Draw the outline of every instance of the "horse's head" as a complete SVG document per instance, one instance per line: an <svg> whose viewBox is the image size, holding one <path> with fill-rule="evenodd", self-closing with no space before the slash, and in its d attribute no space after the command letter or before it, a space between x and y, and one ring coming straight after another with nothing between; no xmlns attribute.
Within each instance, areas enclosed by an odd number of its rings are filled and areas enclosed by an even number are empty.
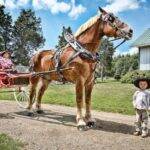
<svg viewBox="0 0 150 150"><path fill-rule="evenodd" d="M99 7L99 9L101 13L101 17L100 17L103 22L103 32L106 36L111 37L119 38L123 38L127 40L131 39L133 34L133 30L125 23L118 19L118 17L114 16L114 14L106 12L105 10Z"/></svg>

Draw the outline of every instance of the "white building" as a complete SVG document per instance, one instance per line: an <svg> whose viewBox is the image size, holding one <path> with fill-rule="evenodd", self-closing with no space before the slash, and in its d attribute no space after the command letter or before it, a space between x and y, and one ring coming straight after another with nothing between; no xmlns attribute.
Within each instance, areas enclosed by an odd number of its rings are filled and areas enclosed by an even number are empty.
<svg viewBox="0 0 150 150"><path fill-rule="evenodd" d="M135 40L135 42L131 45L134 47L138 47L139 51L139 69L142 70L150 70L150 28L148 28L140 37Z"/></svg>

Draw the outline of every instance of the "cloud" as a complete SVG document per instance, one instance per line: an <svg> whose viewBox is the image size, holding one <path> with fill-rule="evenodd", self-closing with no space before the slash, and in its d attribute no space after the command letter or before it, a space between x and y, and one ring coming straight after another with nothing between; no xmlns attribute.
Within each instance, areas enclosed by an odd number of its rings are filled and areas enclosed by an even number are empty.
<svg viewBox="0 0 150 150"><path fill-rule="evenodd" d="M15 9L16 7L15 0L6 0L4 4L6 8L11 9Z"/></svg>
<svg viewBox="0 0 150 150"><path fill-rule="evenodd" d="M72 8L68 15L70 15L68 16L74 19L77 19L79 15L85 12L86 10L86 8L80 4L81 5L75 6L75 0L71 0L72 6Z"/></svg>
<svg viewBox="0 0 150 150"><path fill-rule="evenodd" d="M70 5L64 2L57 2L57 0L53 0L49 1L50 0L45 0L45 1L47 5L51 11L52 14L56 14L60 12L65 13L69 11L70 9Z"/></svg>
<svg viewBox="0 0 150 150"><path fill-rule="evenodd" d="M0 0L0 5L4 5L4 0Z"/></svg>
<svg viewBox="0 0 150 150"><path fill-rule="evenodd" d="M32 3L32 4L35 10L36 9L37 11L37 9L41 9L45 6L42 6L42 1L40 0L33 0Z"/></svg>
<svg viewBox="0 0 150 150"><path fill-rule="evenodd" d="M59 12L64 13L65 13L69 12L68 16L74 19L77 19L80 14L85 12L86 8L84 7L80 4L77 6L75 4L75 0L71 0L70 4L68 1L68 3L57 1L59 0L33 0L33 4L32 2L34 8L37 9L48 9L50 10L52 14L58 14Z"/></svg>
<svg viewBox="0 0 150 150"><path fill-rule="evenodd" d="M59 0L32 0L32 4L31 2L30 4L31 0L0 0L0 4L3 5L5 5L7 9L16 9L20 7L22 7L23 8L27 6L32 5L32 6L35 10L42 9L51 10L49 11L53 14L64 13L68 13L68 16L74 19L77 19L79 15L85 12L86 10L86 8L80 4L76 6L75 4L75 0L70 0L70 2L66 2L62 0L61 1Z"/></svg>
<svg viewBox="0 0 150 150"><path fill-rule="evenodd" d="M6 1L2 0L0 0L0 4L1 2L2 1L3 5L6 5L4 6L8 9L12 9L10 10L15 9L19 7L23 7L26 6L29 2L31 0L16 0L18 1L14 0L4 0Z"/></svg>
<svg viewBox="0 0 150 150"><path fill-rule="evenodd" d="M20 7L27 5L28 4L30 0L18 0L16 5L18 5L15 7L19 7L22 6Z"/></svg>
<svg viewBox="0 0 150 150"><path fill-rule="evenodd" d="M56 14L60 12L65 13L69 11L71 7L69 3L62 2L58 2L58 0L33 0L33 4L32 2L34 8L37 9L48 9L50 10L52 14Z"/></svg>
<svg viewBox="0 0 150 150"><path fill-rule="evenodd" d="M114 56L123 55L127 55L128 54L133 55L138 53L138 48L134 47L130 48L128 51L122 52L121 50L117 49L114 54Z"/></svg>
<svg viewBox="0 0 150 150"><path fill-rule="evenodd" d="M133 55L138 53L138 48L137 47L133 47L129 49L126 53L127 54Z"/></svg>
<svg viewBox="0 0 150 150"><path fill-rule="evenodd" d="M112 12L116 14L117 13L122 12L128 10L133 10L139 8L141 3L145 3L147 1L145 0L107 0L108 4L104 7L104 9L110 12Z"/></svg>

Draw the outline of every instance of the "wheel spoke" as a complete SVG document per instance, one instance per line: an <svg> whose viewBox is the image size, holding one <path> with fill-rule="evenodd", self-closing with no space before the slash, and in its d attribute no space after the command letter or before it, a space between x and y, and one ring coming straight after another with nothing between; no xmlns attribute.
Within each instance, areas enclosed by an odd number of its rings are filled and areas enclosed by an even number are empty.
<svg viewBox="0 0 150 150"><path fill-rule="evenodd" d="M20 107L25 108L26 108L27 103L29 98L29 93L27 88L23 87L21 87L21 92L14 91L14 95L15 99Z"/></svg>

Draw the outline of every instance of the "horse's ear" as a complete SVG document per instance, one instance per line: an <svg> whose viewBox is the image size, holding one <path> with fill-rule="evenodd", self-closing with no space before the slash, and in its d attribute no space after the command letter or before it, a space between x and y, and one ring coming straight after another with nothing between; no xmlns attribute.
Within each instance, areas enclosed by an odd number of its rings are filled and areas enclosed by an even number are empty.
<svg viewBox="0 0 150 150"><path fill-rule="evenodd" d="M103 9L100 7L99 6L99 11L102 13L107 14L107 12Z"/></svg>

